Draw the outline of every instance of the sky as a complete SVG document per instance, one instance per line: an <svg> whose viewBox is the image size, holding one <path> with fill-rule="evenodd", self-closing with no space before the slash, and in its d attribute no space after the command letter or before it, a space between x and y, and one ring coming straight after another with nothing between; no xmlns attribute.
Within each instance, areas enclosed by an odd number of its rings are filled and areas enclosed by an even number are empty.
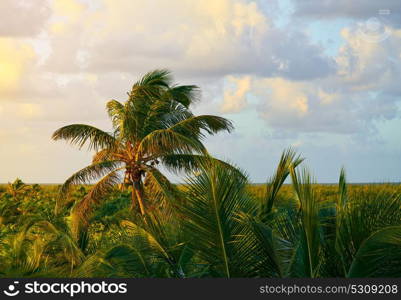
<svg viewBox="0 0 401 300"><path fill-rule="evenodd" d="M221 115L233 121L236 130L230 134L223 133L206 139L206 145L214 156L230 161L245 171L252 182L265 182L272 174L282 151L292 146L305 158L305 162L318 182L337 182L341 167L345 167L350 182L378 182L401 181L401 2L397 0L302 0L253 0L30 0L0 0L0 182L12 181L18 177L29 183L61 183L72 173L90 163L93 153L78 149L61 141L55 142L49 137L58 127L74 123L87 123L110 131L110 123L105 111L105 104L109 99L125 100L132 85L143 74L157 68L169 68L178 84L197 84L202 89L202 101L193 108L195 113Z"/></svg>

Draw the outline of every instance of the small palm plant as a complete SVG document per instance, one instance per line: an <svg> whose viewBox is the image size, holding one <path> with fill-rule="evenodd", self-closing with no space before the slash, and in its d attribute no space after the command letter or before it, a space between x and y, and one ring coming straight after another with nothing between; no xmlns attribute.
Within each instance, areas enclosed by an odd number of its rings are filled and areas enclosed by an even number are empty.
<svg viewBox="0 0 401 300"><path fill-rule="evenodd" d="M155 199L159 199L162 203L177 196L178 191L161 172L159 166L162 165L173 172L193 171L202 160L208 157L207 151L202 141L207 134L214 134L220 131L231 131L233 127L230 121L221 117L210 115L194 116L189 107L198 100L199 90L197 86L191 85L173 85L170 72L166 70L156 70L148 73L133 85L132 89L128 94L128 99L125 104L113 99L106 104L108 114L111 119L113 128L112 132L107 132L89 125L79 124L69 125L56 130L51 138L55 140L63 139L82 148L86 144L96 152L90 165L72 175L61 187L61 199L65 199L72 185L88 183L99 180L82 200L74 206L74 210L83 220L87 219L93 204L97 203L117 185L121 183L132 190L132 205L140 214L145 215L148 209L155 205ZM59 200L57 207L61 204Z"/></svg>
<svg viewBox="0 0 401 300"><path fill-rule="evenodd" d="M7 188L7 192L15 199L17 199L20 195L24 193L28 187L21 179L17 178L13 183L8 183Z"/></svg>

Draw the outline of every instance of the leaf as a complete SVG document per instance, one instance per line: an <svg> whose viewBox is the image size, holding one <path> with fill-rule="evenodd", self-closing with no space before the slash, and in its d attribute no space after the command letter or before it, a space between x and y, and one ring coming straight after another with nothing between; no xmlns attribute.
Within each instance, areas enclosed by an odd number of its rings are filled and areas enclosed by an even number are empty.
<svg viewBox="0 0 401 300"><path fill-rule="evenodd" d="M204 261L209 264L214 271L221 276L225 277L240 276L239 272L240 266L241 262L236 259L236 245L233 243L235 239L235 235L239 233L244 225L237 220L236 216L240 211L249 212L253 209L253 202L246 190L247 179L244 175L240 175L229 168L226 168L219 164L212 162L203 168L201 174L193 178L188 179L186 203L180 210L183 216L183 223L184 229L191 238L189 245L194 252Z"/></svg>
<svg viewBox="0 0 401 300"><path fill-rule="evenodd" d="M237 256L240 261L246 262L245 267L241 273L247 277L284 277L283 267L284 265L282 258L282 252L287 246L287 242L276 235L270 227L258 220L250 214L240 213L238 216L239 220L246 225L243 229L243 231L237 235L237 242L239 244Z"/></svg>
<svg viewBox="0 0 401 300"><path fill-rule="evenodd" d="M220 164L224 167L231 169L234 172L238 172L240 176L241 174L235 167L224 161L210 156L211 155L187 154L169 154L161 156L161 159L164 166L171 172L178 174L183 171L187 173L192 172L196 174L209 165L214 163L216 164Z"/></svg>
<svg viewBox="0 0 401 300"><path fill-rule="evenodd" d="M397 278L401 276L401 226L394 226L381 229L374 233L364 241L358 250L349 270L347 277L392 277Z"/></svg>
<svg viewBox="0 0 401 300"><path fill-rule="evenodd" d="M260 215L265 221L268 216L272 211L275 202L279 191L290 173L290 167L296 168L304 160L298 156L296 158L296 153L293 149L289 148L282 153L278 166L274 175L268 182L266 188L266 195L263 203L261 208Z"/></svg>
<svg viewBox="0 0 401 300"><path fill-rule="evenodd" d="M105 199L105 195L111 192L117 184L118 184L122 181L121 174L118 173L118 170L114 170L116 171L111 172L105 176L98 182L93 186L89 192L83 199L76 203L72 209L71 214L71 229L75 238L78 240L83 230L85 231L88 225L88 221L94 205Z"/></svg>
<svg viewBox="0 0 401 300"><path fill-rule="evenodd" d="M184 135L175 131L168 129L162 129L160 130L153 131L142 140L138 146L137 155L138 160L146 155L154 156L158 157L163 155L175 153L185 153L185 154L194 152L201 153L206 153L206 150L203 144L198 140L192 137Z"/></svg>
<svg viewBox="0 0 401 300"><path fill-rule="evenodd" d="M292 167L290 168L294 191L300 207L300 220L301 224L298 244L295 250L293 259L290 271L292 276L301 277L316 277L318 273L320 264L319 258L321 254L320 225L319 211L320 207L313 189L311 176L305 168L303 169L301 174Z"/></svg>
<svg viewBox="0 0 401 300"><path fill-rule="evenodd" d="M345 170L343 167L341 170L339 181L339 195L337 205L339 208L343 208L345 205L347 201L347 190L346 175Z"/></svg>
<svg viewBox="0 0 401 300"><path fill-rule="evenodd" d="M153 206L158 206L159 209L164 209L166 214L170 214L174 212L177 205L180 205L181 198L181 194L177 187L168 180L160 171L155 168L151 167L146 167L145 190L148 196L148 201L152 201L151 202Z"/></svg>
<svg viewBox="0 0 401 300"><path fill-rule="evenodd" d="M52 140L58 140L63 139L68 141L74 145L78 145L81 149L85 144L85 143L89 142L88 149L97 151L104 148L111 148L115 146L116 141L114 137L108 133L101 130L95 127L89 125L81 124L75 124L71 125L65 126L55 131L52 136Z"/></svg>

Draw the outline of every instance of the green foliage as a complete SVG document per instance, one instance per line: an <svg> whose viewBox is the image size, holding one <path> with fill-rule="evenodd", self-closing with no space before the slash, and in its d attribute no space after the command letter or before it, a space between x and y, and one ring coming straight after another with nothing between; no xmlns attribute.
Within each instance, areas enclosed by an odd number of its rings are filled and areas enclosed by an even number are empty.
<svg viewBox="0 0 401 300"><path fill-rule="evenodd" d="M87 226L76 228L70 209L87 197L94 190L93 186L73 185L69 195L71 200L55 214L54 208L58 194L59 186L43 185L27 185L20 181L1 187L0 202L0 276L11 277L214 277L401 277L401 185L350 185L346 183L345 170L341 171L339 185L316 185L305 167L298 170L294 151L284 152L275 174L267 185L250 185L244 175L232 166L211 157L198 162L196 175L189 177L184 185L173 185L158 172L147 178L145 186L158 205L150 207L146 215L134 214L131 207L131 191L113 188L100 202L93 203ZM283 184L288 176L292 184Z"/></svg>
<svg viewBox="0 0 401 300"><path fill-rule="evenodd" d="M196 252L200 259L207 263L212 274L221 277L241 276L242 261L238 259L237 255L241 246L236 240L236 235L240 235L243 230L243 223L239 222L237 217L240 212L251 213L254 211L254 204L251 197L246 191L247 178L237 171L226 167L216 162L211 162L210 164L206 164L199 175L188 180L185 205L179 208L183 218L183 223L187 236L191 237L188 244L192 250Z"/></svg>
<svg viewBox="0 0 401 300"><path fill-rule="evenodd" d="M375 232L364 241L359 248L351 265L348 273L348 277L401 277L401 259L400 255L401 243L401 226L389 226L391 227L386 227Z"/></svg>

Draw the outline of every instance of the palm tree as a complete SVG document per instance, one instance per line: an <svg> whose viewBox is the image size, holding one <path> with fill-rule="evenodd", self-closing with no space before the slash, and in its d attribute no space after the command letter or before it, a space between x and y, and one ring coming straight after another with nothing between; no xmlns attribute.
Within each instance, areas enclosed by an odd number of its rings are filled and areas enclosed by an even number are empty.
<svg viewBox="0 0 401 300"><path fill-rule="evenodd" d="M78 124L69 125L61 128L54 132L52 139L57 140L64 139L81 148L87 143L89 150L96 150L91 164L77 172L67 179L61 188L61 199L65 199L72 185L89 183L99 180L82 200L75 205L74 209L83 220L87 219L93 204L102 200L117 184L121 184L132 189L132 206L138 210L144 216L149 208L156 205L156 200L164 202L177 196L177 190L162 173L159 169L160 164L172 172L191 171L195 170L201 161L209 157L206 149L202 142L207 134L213 134L224 130L230 132L233 128L231 122L224 118L211 115L194 116L189 107L199 99L199 90L197 86L191 85L177 85L173 84L170 72L166 70L154 70L145 75L133 85L132 89L128 94L128 100L124 103L112 99L106 105L108 114L112 122L112 132L106 132L90 125ZM151 201L150 191L155 200Z"/></svg>

